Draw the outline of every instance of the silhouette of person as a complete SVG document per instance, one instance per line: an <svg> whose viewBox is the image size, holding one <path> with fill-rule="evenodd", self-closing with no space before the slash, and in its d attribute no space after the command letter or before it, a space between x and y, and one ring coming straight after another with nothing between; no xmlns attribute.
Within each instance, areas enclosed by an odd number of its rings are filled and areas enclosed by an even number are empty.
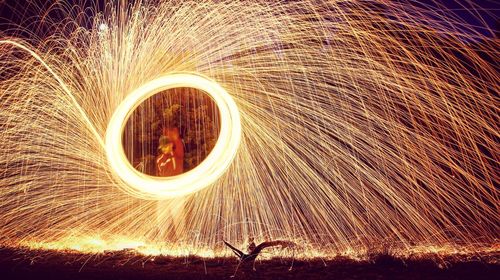
<svg viewBox="0 0 500 280"><path fill-rule="evenodd" d="M181 137L180 137L178 127L174 127L172 128L164 128L159 140L159 144L158 148L159 154L156 159L157 169L157 175L162 177L179 175L183 173L184 157L184 149Z"/></svg>
<svg viewBox="0 0 500 280"><path fill-rule="evenodd" d="M254 238L252 237L250 237L248 241L249 242L247 250L250 255L251 253L252 252L256 249L256 245L254 241Z"/></svg>
<svg viewBox="0 0 500 280"><path fill-rule="evenodd" d="M156 158L156 175L162 177L179 175L183 173L184 167L184 146L177 127L164 127L159 140L158 150L159 154ZM182 232L184 228L185 216L185 198L181 197L174 200L165 200L157 202L157 215L156 213L159 231L159 235L162 239L166 239L170 241L175 241L181 238Z"/></svg>

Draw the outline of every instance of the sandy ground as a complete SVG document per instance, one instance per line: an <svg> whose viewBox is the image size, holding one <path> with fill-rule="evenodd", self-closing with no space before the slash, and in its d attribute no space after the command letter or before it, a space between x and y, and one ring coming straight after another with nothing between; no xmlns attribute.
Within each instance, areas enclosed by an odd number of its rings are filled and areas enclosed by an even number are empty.
<svg viewBox="0 0 500 280"><path fill-rule="evenodd" d="M167 257L146 257L130 251L124 251L94 255L85 254L74 252L34 251L4 248L0 248L0 279L274 279L433 279L500 279L499 255L489 256L487 260L474 256L463 258L459 261L455 258L427 258L416 260L402 260L387 256L378 256L369 261L359 262L344 258L336 258L332 260L310 260L306 261L294 260L292 265L292 259L275 259L255 262L256 271L253 271L251 263L240 267L235 277L231 278L238 262L235 258L204 259L196 257L175 258Z"/></svg>

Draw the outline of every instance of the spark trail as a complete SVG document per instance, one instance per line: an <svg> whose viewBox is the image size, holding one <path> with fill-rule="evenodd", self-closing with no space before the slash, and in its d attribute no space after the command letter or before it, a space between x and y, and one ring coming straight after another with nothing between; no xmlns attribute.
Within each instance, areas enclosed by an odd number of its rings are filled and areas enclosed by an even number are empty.
<svg viewBox="0 0 500 280"><path fill-rule="evenodd" d="M195 248L223 247L222 239L238 245L251 235L259 240L283 239L340 252L363 250L384 242L408 250L415 246L469 246L473 244L494 244L499 237L498 209L498 73L493 63L498 57L498 41L479 34L470 26L442 10L434 14L407 3L385 3L305 0L269 3L265 1L208 1L203 3L175 1L137 1L130 5L110 4L90 16L74 7L56 6L69 14L66 21L57 23L43 17L43 24L53 24L51 36L34 36L27 41L5 31L0 42L0 240L4 244L46 243L56 248L82 243L91 235L104 244L111 244L115 240L139 240L144 243L166 242L163 229L174 227L178 234L167 242L175 249L181 244ZM158 201L129 195L109 167L103 142L110 119L123 100L138 87L165 75L179 72L200 74L218 83L235 101L241 117L241 142L233 163L219 179L206 188L187 196L180 214L169 220L156 219ZM178 207L176 200L165 200L160 203L165 209Z"/></svg>

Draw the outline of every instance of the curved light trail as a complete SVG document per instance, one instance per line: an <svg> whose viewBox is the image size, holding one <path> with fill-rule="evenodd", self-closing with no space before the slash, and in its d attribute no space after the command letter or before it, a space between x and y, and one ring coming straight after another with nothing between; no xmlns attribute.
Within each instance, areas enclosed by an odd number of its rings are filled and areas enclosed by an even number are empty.
<svg viewBox="0 0 500 280"><path fill-rule="evenodd" d="M84 243L96 244L100 247L121 247L115 244L168 244L174 252L186 248L223 249L223 240L240 245L250 236L257 242L269 239L292 240L303 245L303 255L316 250L333 254L360 254L389 247L402 252L464 248L498 248L499 178L499 105L498 40L478 33L477 29L442 7L437 10L424 9L417 1L343 1L329 0L259 1L227 0L215 1L138 0L128 5L109 4L99 11L56 1L36 19L26 20L26 27L0 30L0 243L39 242L55 248L85 248ZM142 101L166 88L195 87L211 96L219 108L222 127L216 146L200 166L178 177L153 178L135 171L124 156L121 135L128 116ZM66 21L50 19L52 8L67 15ZM29 40L18 39L18 34L34 34Z"/></svg>
<svg viewBox="0 0 500 280"><path fill-rule="evenodd" d="M120 185L129 193L140 198L153 199L162 199L178 197L193 193L206 187L215 181L227 170L235 156L241 139L241 126L238 108L230 95L219 84L200 75L189 73L177 73L163 76L145 84L129 94L117 108L110 120L105 136L107 158L114 175L126 183ZM193 169L183 174L169 177L157 177L144 174L134 168L130 163L125 154L122 143L122 137L126 122L137 106L150 97L162 91L182 87L197 88L210 96L218 107L220 114L220 132L219 137L214 147L206 159Z"/></svg>

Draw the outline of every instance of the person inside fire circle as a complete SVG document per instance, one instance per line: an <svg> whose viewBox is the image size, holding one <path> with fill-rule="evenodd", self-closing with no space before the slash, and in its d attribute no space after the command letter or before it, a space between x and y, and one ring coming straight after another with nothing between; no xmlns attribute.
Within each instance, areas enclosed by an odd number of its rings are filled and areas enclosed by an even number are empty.
<svg viewBox="0 0 500 280"><path fill-rule="evenodd" d="M176 126L172 128L164 128L160 137L159 142L158 151L159 153L156 159L157 175L162 177L179 175L183 173L184 167L184 149L182 139L179 134L179 130Z"/></svg>

